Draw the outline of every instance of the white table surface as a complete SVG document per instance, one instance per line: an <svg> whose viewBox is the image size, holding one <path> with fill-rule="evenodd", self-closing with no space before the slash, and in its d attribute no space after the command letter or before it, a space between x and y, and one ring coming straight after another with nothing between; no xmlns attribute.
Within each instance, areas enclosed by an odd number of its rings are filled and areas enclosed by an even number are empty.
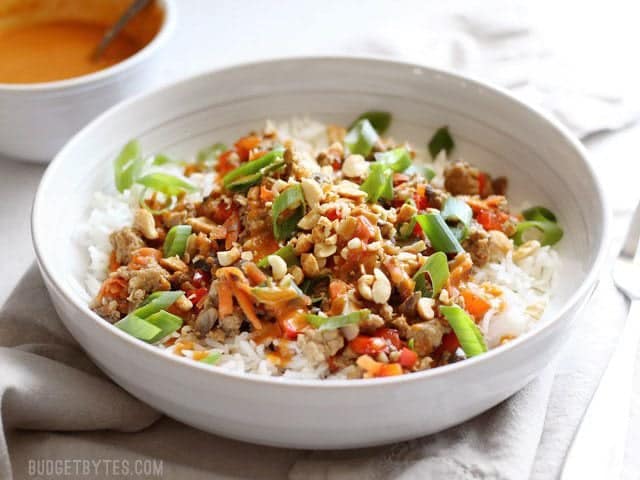
<svg viewBox="0 0 640 480"><path fill-rule="evenodd" d="M394 11L394 16L380 14L382 8L364 8L357 2L326 2L322 4L289 0L276 3L250 1L238 2L217 2L200 0L178 0L180 10L179 27L173 40L164 51L164 73L158 84L198 71L247 60L318 52L339 53L352 41L357 41L359 31L346 25L338 26L340 8L360 12L363 23L372 31L385 31L388 35L422 28L424 18L433 18L428 2L411 2L412 15L402 15L402 22L388 20L401 14ZM34 193L45 166L15 162L9 159L0 158L0 250L3 254L0 281L0 305L8 298L19 279L34 260L29 231L29 214ZM640 159L637 154L640 137L640 124L614 133L596 135L585 142L591 155L591 160L600 173L614 211L615 242L623 235L628 217L640 196L638 185ZM563 397L570 393L562 390L562 376L570 375L587 354L576 341L570 340L560 360L558 373L551 399L549 413L541 444L541 456L556 444L571 437L574 431L558 429L558 424L582 413L563 411ZM637 369L634 404L625 465L625 479L640 478L640 459L636 453L640 450L640 368ZM622 318L602 319L611 324L611 336L615 336L622 323ZM291 461L288 456L283 456L283 462Z"/></svg>

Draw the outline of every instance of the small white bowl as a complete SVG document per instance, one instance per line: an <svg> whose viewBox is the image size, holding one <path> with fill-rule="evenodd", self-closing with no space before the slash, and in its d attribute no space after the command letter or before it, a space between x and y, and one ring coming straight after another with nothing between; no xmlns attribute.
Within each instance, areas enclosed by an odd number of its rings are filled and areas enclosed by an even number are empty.
<svg viewBox="0 0 640 480"><path fill-rule="evenodd" d="M86 75L58 81L20 84L0 83L0 154L19 160L44 163L50 161L67 140L90 120L109 107L130 96L141 92L154 78L154 60L159 49L166 41L175 27L175 0L157 0L164 13L164 19L160 29L150 43L130 57L108 68Z"/></svg>
<svg viewBox="0 0 640 480"><path fill-rule="evenodd" d="M424 67L387 61L346 58L310 58L281 60L245 65L197 76L125 102L109 110L76 135L54 159L43 178L35 200L32 221L33 240L40 268L56 309L73 336L108 375L129 392L172 417L203 430L251 442L285 447L330 449L368 446L419 437L458 424L492 407L529 383L554 357L575 327L575 317L592 292L605 254L608 220L602 190L581 146L563 127L506 93L467 78ZM265 118L280 120L299 114L347 125L362 110L384 109L394 114L390 135L423 143L440 125L449 124L459 153L488 171L510 176L510 196L516 204L525 199L553 207L566 234L558 246L563 261L557 288L543 319L534 330L499 348L472 359L431 370L396 377L364 380L298 380L229 373L163 352L124 333L90 311L82 280L89 259L74 239L74 231L86 221L93 191L113 190L112 160L124 143L135 136L147 152L163 151L178 158L214 141L229 140L263 125Z"/></svg>

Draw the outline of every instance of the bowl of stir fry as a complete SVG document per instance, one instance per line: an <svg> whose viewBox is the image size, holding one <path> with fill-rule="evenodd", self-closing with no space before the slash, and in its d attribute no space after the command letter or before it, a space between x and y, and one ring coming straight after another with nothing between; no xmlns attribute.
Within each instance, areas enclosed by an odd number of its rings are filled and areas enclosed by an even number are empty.
<svg viewBox="0 0 640 480"><path fill-rule="evenodd" d="M165 413L199 428L248 441L303 448L337 448L379 444L439 431L495 405L531 380L563 343L579 305L589 296L602 255L606 218L599 186L578 143L551 121L503 93L474 82L421 67L382 61L322 58L285 60L242 66L197 77L115 107L87 127L63 149L44 177L33 211L34 242L43 274L63 321L95 361L120 385ZM67 181L79 187L53 204ZM371 414L383 407L386 415Z"/></svg>

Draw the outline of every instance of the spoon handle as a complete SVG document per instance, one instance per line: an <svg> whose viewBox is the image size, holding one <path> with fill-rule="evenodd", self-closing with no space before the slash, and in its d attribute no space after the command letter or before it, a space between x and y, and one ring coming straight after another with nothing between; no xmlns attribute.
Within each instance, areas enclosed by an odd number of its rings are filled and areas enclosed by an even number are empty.
<svg viewBox="0 0 640 480"><path fill-rule="evenodd" d="M114 25L107 30L93 53L92 58L95 60L99 59L113 39L117 36L130 20L146 6L151 0L135 0L123 13L118 19Z"/></svg>

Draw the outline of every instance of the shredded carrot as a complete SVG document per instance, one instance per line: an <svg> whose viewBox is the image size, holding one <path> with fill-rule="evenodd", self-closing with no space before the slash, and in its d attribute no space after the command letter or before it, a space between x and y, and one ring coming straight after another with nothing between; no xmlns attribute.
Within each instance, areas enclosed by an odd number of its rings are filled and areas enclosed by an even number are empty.
<svg viewBox="0 0 640 480"><path fill-rule="evenodd" d="M243 267L250 281L253 285L257 285L263 283L267 278L265 274L252 262L247 262Z"/></svg>
<svg viewBox="0 0 640 480"><path fill-rule="evenodd" d="M377 376L381 377L401 375L403 374L402 366L398 363L391 363L389 364L382 364L377 374Z"/></svg>
<svg viewBox="0 0 640 480"><path fill-rule="evenodd" d="M115 251L112 251L110 256L109 263L109 272L112 272L118 269L120 265L119 264L116 259Z"/></svg>
<svg viewBox="0 0 640 480"><path fill-rule="evenodd" d="M247 136L239 139L235 144L235 148L238 155L242 161L247 161L249 157L249 152L260 144L261 140L258 136Z"/></svg>
<svg viewBox="0 0 640 480"><path fill-rule="evenodd" d="M233 313L233 301L232 292L229 285L226 281L219 281L216 285L216 289L218 296L218 304L219 316L223 318Z"/></svg>
<svg viewBox="0 0 640 480"><path fill-rule="evenodd" d="M329 295L332 300L338 297L347 293L348 289L348 285L343 281L338 279L335 279L330 282L329 287Z"/></svg>
<svg viewBox="0 0 640 480"><path fill-rule="evenodd" d="M227 232L225 243L225 247L228 251L233 245L233 244L238 238L240 224L240 220L237 212L234 210L230 216L225 221L223 225Z"/></svg>
<svg viewBox="0 0 640 480"><path fill-rule="evenodd" d="M261 186L260 189L260 199L264 202L273 201L274 197L274 193L270 190L265 187L266 186Z"/></svg>
<svg viewBox="0 0 640 480"><path fill-rule="evenodd" d="M100 299L104 297L117 300L126 298L128 293L128 282L124 278L117 276L109 276L103 283L99 293L98 298Z"/></svg>
<svg viewBox="0 0 640 480"><path fill-rule="evenodd" d="M147 247L142 248L138 249L133 252L131 260L128 265L130 269L134 270L138 270L143 268L149 265L153 260L158 261L162 258L162 252L158 249Z"/></svg>
<svg viewBox="0 0 640 480"><path fill-rule="evenodd" d="M185 166L184 171L184 176L188 177L192 175L194 173L201 172L202 170L201 166L197 164L189 164Z"/></svg>
<svg viewBox="0 0 640 480"><path fill-rule="evenodd" d="M220 279L231 281L231 282L246 281L246 278L244 274L239 268L235 267L220 267L216 272L216 277Z"/></svg>
<svg viewBox="0 0 640 480"><path fill-rule="evenodd" d="M258 146L261 141L260 137L249 135L241 138L235 143L235 147L238 149L250 150Z"/></svg>
<svg viewBox="0 0 640 480"><path fill-rule="evenodd" d="M489 302L488 302L480 296L468 289L462 289L461 292L465 302L465 308L476 320L480 320L485 314L491 306Z"/></svg>
<svg viewBox="0 0 640 480"><path fill-rule="evenodd" d="M262 325L260 320L257 316L254 305L252 301L250 296L245 291L241 289L234 283L232 283L231 286L233 293L237 300L240 307L248 319L255 329L261 329Z"/></svg>

